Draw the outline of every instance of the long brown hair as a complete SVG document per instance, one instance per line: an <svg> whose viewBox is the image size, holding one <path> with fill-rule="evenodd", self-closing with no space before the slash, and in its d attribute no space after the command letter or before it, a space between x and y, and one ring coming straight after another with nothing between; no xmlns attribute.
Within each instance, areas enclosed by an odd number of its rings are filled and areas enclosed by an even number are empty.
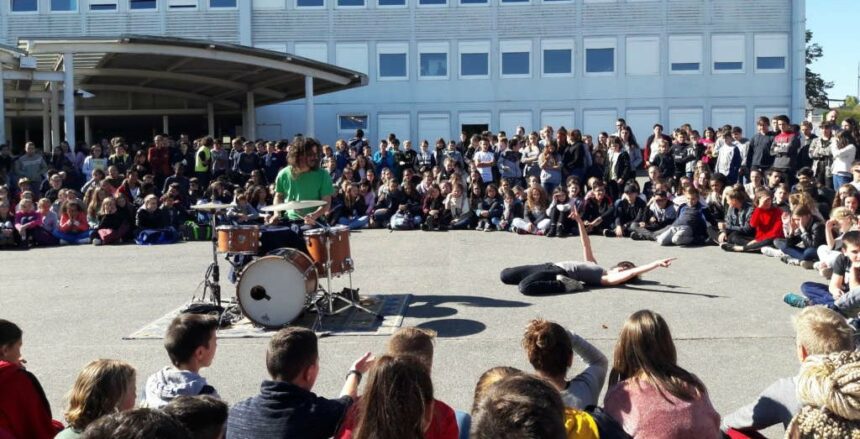
<svg viewBox="0 0 860 439"><path fill-rule="evenodd" d="M295 168L300 162L301 158L310 155L314 153L314 149L315 147L318 155L322 148L319 142L315 138L300 136L296 136L289 148L287 156L287 161L289 165ZM319 162L315 162L314 165L309 164L311 170L316 170L319 166ZM294 179L298 177L298 175L294 169L293 174Z"/></svg>
<svg viewBox="0 0 860 439"><path fill-rule="evenodd" d="M79 374L68 396L69 406L65 414L65 418L71 427L78 430L83 430L91 423L102 416L117 412L122 401L129 387L135 380L135 369L127 363L119 360L99 359L91 362L84 367Z"/></svg>
<svg viewBox="0 0 860 439"><path fill-rule="evenodd" d="M610 373L609 384L611 386L622 380L633 379L646 381L655 387L667 399L666 392L684 401L691 401L706 391L704 384L695 376L677 365L677 354L668 324L658 313L648 310L640 310L629 316L622 329L615 347L612 369Z"/></svg>
<svg viewBox="0 0 860 439"><path fill-rule="evenodd" d="M355 439L424 439L425 415L429 407L433 405L433 388L428 369L420 360L410 355L396 356L385 355L379 358L370 373L366 387L366 392L359 403Z"/></svg>

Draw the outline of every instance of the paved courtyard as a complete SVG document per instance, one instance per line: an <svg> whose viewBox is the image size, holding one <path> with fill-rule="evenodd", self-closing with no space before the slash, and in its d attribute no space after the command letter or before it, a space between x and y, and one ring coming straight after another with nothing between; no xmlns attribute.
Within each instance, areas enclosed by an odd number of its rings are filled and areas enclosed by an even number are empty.
<svg viewBox="0 0 860 439"><path fill-rule="evenodd" d="M679 351L680 363L703 379L720 414L725 414L753 397L775 378L792 375L797 369L789 308L780 301L781 295L813 277L813 273L758 255L728 255L715 247L690 249L658 247L654 244L593 237L596 258L605 265L624 259L640 263L671 256L679 257L671 269L651 272L644 282L626 287L547 297L524 297L513 287L499 283L499 270L510 265L582 258L578 238L554 239L497 233L460 232L434 233L373 230L354 233L350 239L356 266L353 280L363 293L410 293L414 295L404 323L439 331L433 377L439 398L462 410L470 408L474 383L482 371L501 364L530 369L519 343L526 321L537 316L557 321L596 344L610 358L619 329L628 314L644 307L659 311L669 322ZM123 341L124 337L187 301L196 290L211 256L207 242L155 247L61 247L20 252L0 252L0 317L17 322L25 330L24 349L30 368L42 381L57 418L61 417L65 395L82 365L95 358L122 358L137 367L139 392L146 377L169 362L158 340ZM265 375L264 356L267 339L221 339L213 367L202 372L229 403L254 394ZM382 352L386 338L380 336L329 337L321 340L322 369L316 390L327 397L336 394L352 361L365 351ZM767 431L772 438L782 435L781 427ZM226 296L235 290L227 285ZM582 364L575 362L573 374Z"/></svg>

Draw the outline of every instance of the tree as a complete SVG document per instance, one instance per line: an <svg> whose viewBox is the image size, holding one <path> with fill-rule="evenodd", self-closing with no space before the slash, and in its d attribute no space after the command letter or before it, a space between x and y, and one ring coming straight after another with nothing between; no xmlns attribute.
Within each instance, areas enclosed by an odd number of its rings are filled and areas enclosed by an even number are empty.
<svg viewBox="0 0 860 439"><path fill-rule="evenodd" d="M848 109L853 109L858 106L858 98L850 95L845 98L843 105L843 108Z"/></svg>
<svg viewBox="0 0 860 439"><path fill-rule="evenodd" d="M806 30L806 54L805 58L806 66L806 95L808 103L815 108L829 108L827 90L833 87L833 82L824 81L820 74L816 73L811 70L810 66L814 61L823 56L823 50L819 44L811 42L813 34L810 30Z"/></svg>

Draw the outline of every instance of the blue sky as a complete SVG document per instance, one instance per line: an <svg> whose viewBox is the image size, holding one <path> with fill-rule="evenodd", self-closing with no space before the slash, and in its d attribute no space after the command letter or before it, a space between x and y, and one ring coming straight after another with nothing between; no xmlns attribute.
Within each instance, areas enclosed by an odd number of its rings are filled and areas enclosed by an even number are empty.
<svg viewBox="0 0 860 439"><path fill-rule="evenodd" d="M823 76L824 80L834 82L834 87L828 92L829 98L842 99L847 95L857 95L858 67L860 60L860 41L857 37L857 28L860 23L860 0L807 0L807 28L813 32L813 41L821 45L825 55L812 65L812 69Z"/></svg>

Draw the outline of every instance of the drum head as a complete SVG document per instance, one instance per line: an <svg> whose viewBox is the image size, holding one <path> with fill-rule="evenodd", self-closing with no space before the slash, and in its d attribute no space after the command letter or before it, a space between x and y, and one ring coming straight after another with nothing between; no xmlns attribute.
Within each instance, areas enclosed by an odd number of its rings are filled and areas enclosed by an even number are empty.
<svg viewBox="0 0 860 439"><path fill-rule="evenodd" d="M287 259L277 256L265 256L254 261L245 267L237 286L237 299L243 314L255 323L268 328L280 328L290 323L298 317L304 309L308 294L305 273Z"/></svg>

